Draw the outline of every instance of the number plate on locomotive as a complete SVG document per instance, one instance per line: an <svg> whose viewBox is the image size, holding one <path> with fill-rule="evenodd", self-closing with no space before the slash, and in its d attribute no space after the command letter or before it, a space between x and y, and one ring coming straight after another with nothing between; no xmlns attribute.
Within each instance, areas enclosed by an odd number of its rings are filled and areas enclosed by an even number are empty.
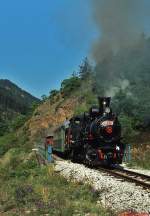
<svg viewBox="0 0 150 216"><path fill-rule="evenodd" d="M105 127L108 126L112 126L114 122L112 121L107 121L109 120L102 122L101 125Z"/></svg>

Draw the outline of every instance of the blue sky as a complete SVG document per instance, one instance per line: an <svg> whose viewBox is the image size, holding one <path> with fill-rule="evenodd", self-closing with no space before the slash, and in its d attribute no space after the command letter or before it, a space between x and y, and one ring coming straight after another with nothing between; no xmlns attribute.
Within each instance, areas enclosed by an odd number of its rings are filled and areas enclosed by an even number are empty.
<svg viewBox="0 0 150 216"><path fill-rule="evenodd" d="M75 69L76 71L83 58L89 54L90 46L96 34L96 30L91 17L90 0L12 0L2 0L0 6L0 78L6 78L11 80L17 84L22 88L39 97L43 94L47 94L52 89L59 88L62 80L70 76Z"/></svg>

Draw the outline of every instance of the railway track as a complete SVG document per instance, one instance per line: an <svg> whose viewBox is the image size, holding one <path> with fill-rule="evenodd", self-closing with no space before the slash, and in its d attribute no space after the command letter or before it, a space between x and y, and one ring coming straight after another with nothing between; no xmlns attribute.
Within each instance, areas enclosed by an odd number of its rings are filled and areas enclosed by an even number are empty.
<svg viewBox="0 0 150 216"><path fill-rule="evenodd" d="M113 170L103 168L99 168L99 170L104 172L110 175L118 178L124 181L125 180L129 181L130 182L134 183L139 186L141 186L145 189L150 189L150 176L143 174L132 171L125 169L117 168L111 169Z"/></svg>
<svg viewBox="0 0 150 216"><path fill-rule="evenodd" d="M150 176L143 174L132 171L126 169L120 168L114 168L110 169L102 167L99 167L98 170L111 176L113 176L123 181L127 181L133 183L134 183L138 186L142 186L145 189L150 189ZM63 158L59 155L60 156L56 155L53 155L53 157L55 160L59 160L63 161L65 159Z"/></svg>

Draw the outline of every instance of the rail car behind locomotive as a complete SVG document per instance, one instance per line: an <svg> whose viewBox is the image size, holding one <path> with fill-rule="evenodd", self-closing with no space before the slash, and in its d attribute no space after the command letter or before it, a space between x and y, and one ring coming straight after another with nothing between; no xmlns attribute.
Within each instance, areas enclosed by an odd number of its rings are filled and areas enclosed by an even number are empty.
<svg viewBox="0 0 150 216"><path fill-rule="evenodd" d="M57 128L54 132L54 144L53 149L59 151L63 152L67 155L74 161L81 161L87 164L98 165L102 165L121 164L124 154L125 147L121 140L121 126L116 115L112 111L110 107L110 99L112 98L106 97L99 97L99 107L93 106L90 110L88 114L87 113L77 116L75 116L69 120L68 125L64 124Z"/></svg>

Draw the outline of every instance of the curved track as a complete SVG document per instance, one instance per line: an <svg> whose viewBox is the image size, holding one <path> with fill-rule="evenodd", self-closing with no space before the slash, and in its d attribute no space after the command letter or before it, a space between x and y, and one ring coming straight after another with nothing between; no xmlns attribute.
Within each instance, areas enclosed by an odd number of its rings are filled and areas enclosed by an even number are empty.
<svg viewBox="0 0 150 216"><path fill-rule="evenodd" d="M119 178L123 180L128 180L126 181L132 182L139 186L141 186L146 189L150 189L150 176L143 174L132 171L125 169L117 168L111 169L99 168L99 170L104 172L110 175L114 175L112 176Z"/></svg>

